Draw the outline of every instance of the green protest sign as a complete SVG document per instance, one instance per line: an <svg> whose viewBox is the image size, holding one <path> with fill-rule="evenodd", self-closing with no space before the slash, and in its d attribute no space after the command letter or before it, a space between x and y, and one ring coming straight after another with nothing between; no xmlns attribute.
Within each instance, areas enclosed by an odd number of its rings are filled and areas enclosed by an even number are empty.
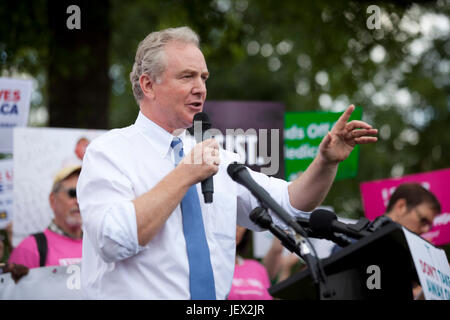
<svg viewBox="0 0 450 320"><path fill-rule="evenodd" d="M305 171L317 154L319 145L323 138L331 129L342 113L328 112L286 112L285 117L284 146L285 170L287 181L293 181L301 172ZM357 173L358 168L359 146L357 145L346 160L339 164L336 180L355 177ZM362 109L358 107L354 111L351 116L349 121L362 119Z"/></svg>

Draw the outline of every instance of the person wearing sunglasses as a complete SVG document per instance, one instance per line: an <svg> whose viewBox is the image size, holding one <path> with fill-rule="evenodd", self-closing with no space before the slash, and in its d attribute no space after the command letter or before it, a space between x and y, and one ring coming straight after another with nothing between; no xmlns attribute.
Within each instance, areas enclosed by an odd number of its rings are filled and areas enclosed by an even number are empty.
<svg viewBox="0 0 450 320"><path fill-rule="evenodd" d="M31 268L46 266L67 265L81 262L82 244L82 222L76 192L76 187L81 168L78 164L64 167L56 174L49 198L50 207L55 215L47 229L42 232L34 234L24 239L11 253L8 263L13 264L19 264Z"/></svg>

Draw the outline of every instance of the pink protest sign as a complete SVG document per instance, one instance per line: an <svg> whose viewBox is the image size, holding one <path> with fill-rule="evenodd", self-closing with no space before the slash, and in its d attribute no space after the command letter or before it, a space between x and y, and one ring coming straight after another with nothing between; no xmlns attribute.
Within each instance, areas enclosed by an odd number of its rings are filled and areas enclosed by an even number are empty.
<svg viewBox="0 0 450 320"><path fill-rule="evenodd" d="M450 169L444 169L435 171L409 175L397 178L393 178L374 181L362 183L360 186L365 214L368 219L372 220L385 213L390 196L395 190L398 185L408 182L415 182L419 183L427 189L434 193L439 200L442 208L442 213L434 219L433 228L428 232L421 236L438 246L450 243Z"/></svg>

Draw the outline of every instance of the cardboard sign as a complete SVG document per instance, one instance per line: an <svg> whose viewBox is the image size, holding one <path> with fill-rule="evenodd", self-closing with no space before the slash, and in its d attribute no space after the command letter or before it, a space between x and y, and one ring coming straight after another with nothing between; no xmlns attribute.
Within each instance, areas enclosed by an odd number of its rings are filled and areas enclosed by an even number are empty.
<svg viewBox="0 0 450 320"><path fill-rule="evenodd" d="M53 215L49 202L49 196L55 175L61 168L75 164L81 164L87 144L105 131L101 130L48 128L25 128L14 128L14 200L13 231L13 246L17 246L26 236L43 230L48 227Z"/></svg>
<svg viewBox="0 0 450 320"><path fill-rule="evenodd" d="M450 300L450 267L444 250L435 247L420 237L404 228L403 228L419 279L426 300Z"/></svg>
<svg viewBox="0 0 450 320"><path fill-rule="evenodd" d="M435 218L433 222L433 226L431 230L421 236L434 244L438 246L450 243L450 169L444 169L435 171L417 174L408 175L403 177L386 179L362 183L360 187L365 214L368 219L373 220L377 217L384 214L391 195L400 184L408 182L415 182L420 184L433 193L438 199L441 205L442 213Z"/></svg>
<svg viewBox="0 0 450 320"><path fill-rule="evenodd" d="M30 106L30 102L32 90L32 80L22 80L6 78L0 78L0 153L13 153L13 128L17 126L26 126L27 124Z"/></svg>
<svg viewBox="0 0 450 320"><path fill-rule="evenodd" d="M12 220L13 198L13 159L2 159L0 162L0 229L4 229Z"/></svg>
<svg viewBox="0 0 450 320"><path fill-rule="evenodd" d="M81 285L81 268L79 264L74 264L67 266L53 266L30 269L28 274L24 276L16 283L13 280L10 273L0 274L0 300L82 300Z"/></svg>
<svg viewBox="0 0 450 320"><path fill-rule="evenodd" d="M295 180L299 173L304 172L317 155L319 149L319 145L324 137L332 128L342 113L328 112L287 112L285 115L285 124L284 141L285 149L284 153L286 173L286 180L291 181ZM359 145L356 145L354 149L346 160L340 163L336 177L336 180L355 177L357 173L358 169ZM362 108L356 108L349 120L361 120L362 116Z"/></svg>

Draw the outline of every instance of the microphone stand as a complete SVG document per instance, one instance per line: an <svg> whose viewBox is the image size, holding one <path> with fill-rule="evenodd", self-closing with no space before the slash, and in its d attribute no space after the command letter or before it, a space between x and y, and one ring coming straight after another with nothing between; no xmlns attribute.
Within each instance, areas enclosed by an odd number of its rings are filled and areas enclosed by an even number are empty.
<svg viewBox="0 0 450 320"><path fill-rule="evenodd" d="M328 288L327 278L320 261L314 248L307 237L300 236L296 239L273 224L272 219L267 212L267 207L259 201L260 203L260 207L256 207L250 214L251 220L261 227L268 230L281 241L282 245L290 251L293 252L303 259L310 270L311 277L316 288L317 296L318 300L322 299L320 283L322 283L324 288L323 297L328 298L335 294L333 293Z"/></svg>
<svg viewBox="0 0 450 320"><path fill-rule="evenodd" d="M296 245L299 249L301 256L309 268L312 279L317 289L319 299L323 297L328 298L335 294L329 290L327 278L320 260L317 255L315 249L307 237L307 235L303 228L273 199L267 191L255 182L244 165L236 163L233 163L228 166L227 170L231 178L237 182L245 186L258 200L261 205L264 209L271 209L277 217L294 230L297 234ZM320 286L322 282L324 290L322 293Z"/></svg>
<svg viewBox="0 0 450 320"><path fill-rule="evenodd" d="M249 216L252 221L260 227L264 229L268 229L273 235L281 241L282 245L286 248L291 252L296 253L300 258L302 254L299 249L297 241L289 234L273 223L272 217L268 214L266 209L261 206L254 208L251 212Z"/></svg>

